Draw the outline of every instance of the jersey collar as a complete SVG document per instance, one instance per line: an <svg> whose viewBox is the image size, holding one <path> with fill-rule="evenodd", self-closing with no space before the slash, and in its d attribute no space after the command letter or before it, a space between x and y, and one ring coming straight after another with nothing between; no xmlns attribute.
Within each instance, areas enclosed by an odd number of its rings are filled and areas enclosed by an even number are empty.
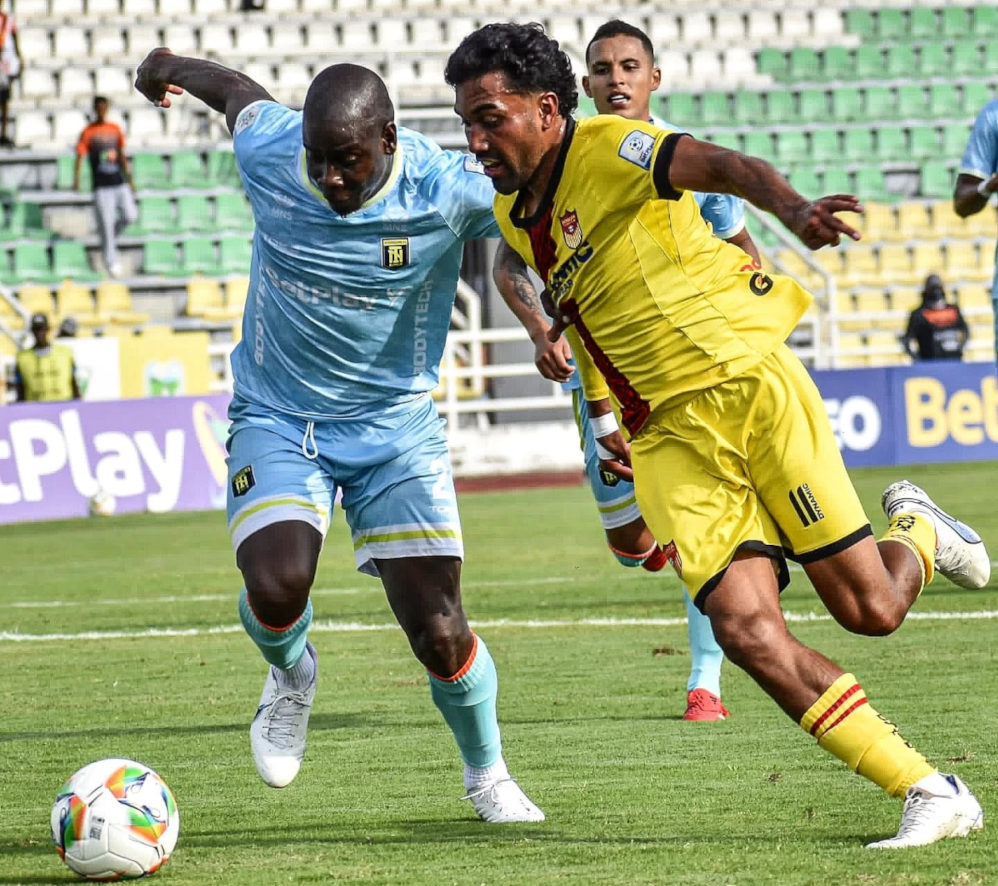
<svg viewBox="0 0 998 886"><path fill-rule="evenodd" d="M370 207L381 201L394 187L402 171L404 150L401 141L398 141L393 158L393 162L391 171L383 186L373 195L359 207L359 211ZM308 176L305 150L303 145L300 149L299 166L300 181L312 195L318 199L328 209L328 204L321 192L317 189Z"/></svg>
<svg viewBox="0 0 998 886"><path fill-rule="evenodd" d="M566 122L566 131L548 185L535 213L529 218L522 217L522 204L524 197L524 192L520 190L510 211L510 221L516 227L521 229L534 227L548 212L552 204L564 170L568 152L571 146L575 130L575 122L573 118L569 117Z"/></svg>

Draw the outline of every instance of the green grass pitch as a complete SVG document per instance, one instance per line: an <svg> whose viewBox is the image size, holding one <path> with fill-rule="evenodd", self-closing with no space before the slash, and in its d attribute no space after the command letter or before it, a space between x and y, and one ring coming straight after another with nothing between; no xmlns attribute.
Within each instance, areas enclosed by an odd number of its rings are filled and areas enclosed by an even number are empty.
<svg viewBox="0 0 998 886"><path fill-rule="evenodd" d="M682 723L689 655L684 625L672 621L685 613L675 576L622 570L605 549L587 490L578 488L463 495L466 608L498 661L505 751L512 772L549 818L536 826L488 826L476 820L462 795L458 755L375 580L356 574L340 514L327 543L314 594L321 679L302 774L284 791L271 791L257 778L248 750L248 732L266 667L239 627L235 603L239 582L221 513L148 516L0 528L0 884L73 883L49 842L48 815L56 789L76 768L96 758L133 757L156 768L176 793L183 822L178 850L156 880L178 886L337 883L443 886L596 884L967 886L998 882L996 824L970 838L898 853L869 853L862 843L895 832L901 807L822 751L739 671L725 664L722 695L733 716L727 723ZM961 591L940 578L924 593L909 621L890 639L856 638L826 619L794 623L794 633L859 675L874 705L943 770L960 773L992 814L998 807L998 581L982 592ZM946 507L978 528L998 557L997 465L971 465L854 472L876 530L884 528L878 497L886 483L907 473ZM783 606L797 616L824 611L798 571Z"/></svg>

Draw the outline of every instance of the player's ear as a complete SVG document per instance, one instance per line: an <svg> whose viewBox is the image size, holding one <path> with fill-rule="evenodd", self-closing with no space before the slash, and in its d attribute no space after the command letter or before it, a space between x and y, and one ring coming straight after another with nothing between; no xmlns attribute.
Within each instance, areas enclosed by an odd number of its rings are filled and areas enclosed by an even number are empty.
<svg viewBox="0 0 998 886"><path fill-rule="evenodd" d="M592 98L592 92L590 87L590 83L588 75L584 75L582 79L582 83L583 89L587 97Z"/></svg>
<svg viewBox="0 0 998 886"><path fill-rule="evenodd" d="M382 152L386 155L392 155L396 152L397 146L397 129L394 122L388 122L385 126L382 132L381 141Z"/></svg>
<svg viewBox="0 0 998 886"><path fill-rule="evenodd" d="M560 103L557 94L553 92L546 92L541 94L538 100L538 112L541 120L542 128L546 129L554 125L555 119L559 114Z"/></svg>
<svg viewBox="0 0 998 886"><path fill-rule="evenodd" d="M651 80L651 87L652 91L657 91L661 84L661 68L657 66L654 66L652 71Z"/></svg>

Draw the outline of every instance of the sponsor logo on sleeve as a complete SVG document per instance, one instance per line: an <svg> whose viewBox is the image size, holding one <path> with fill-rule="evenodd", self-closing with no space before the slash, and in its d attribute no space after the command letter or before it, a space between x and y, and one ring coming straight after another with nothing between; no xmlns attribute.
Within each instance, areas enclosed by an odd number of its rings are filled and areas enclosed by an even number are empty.
<svg viewBox="0 0 998 886"><path fill-rule="evenodd" d="M238 116L234 127L233 134L238 134L253 124L260 111L260 106L256 103L243 109Z"/></svg>
<svg viewBox="0 0 998 886"><path fill-rule="evenodd" d="M639 130L633 130L624 140L618 152L619 157L645 170L650 170L655 141L654 135Z"/></svg>
<svg viewBox="0 0 998 886"><path fill-rule="evenodd" d="M481 175L485 175L485 170L482 164L471 156L464 157L464 170L467 172L476 173Z"/></svg>

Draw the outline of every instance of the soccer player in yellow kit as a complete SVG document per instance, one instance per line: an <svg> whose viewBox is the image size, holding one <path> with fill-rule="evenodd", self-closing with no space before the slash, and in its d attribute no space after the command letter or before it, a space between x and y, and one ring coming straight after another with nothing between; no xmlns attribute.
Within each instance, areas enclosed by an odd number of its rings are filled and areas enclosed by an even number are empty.
<svg viewBox="0 0 998 886"><path fill-rule="evenodd" d="M898 627L936 569L965 588L983 587L990 578L990 560L977 533L940 510L922 490L903 480L883 494L890 528L878 544L837 449L819 394L804 367L784 343L813 298L792 278L764 274L744 252L713 237L700 216L691 191L733 193L774 214L812 250L860 236L834 214L862 209L856 197L843 195L807 202L766 162L632 120L602 115L576 124L570 117L578 99L569 59L538 25L498 24L483 27L462 41L445 68L471 149L498 191L494 210L506 240L540 276L568 334L589 400L610 395L631 445L616 431L599 441L633 469L639 507L656 538L675 546L677 568L729 659L744 670L824 748L893 796L906 797L899 833L870 847L893 848L923 845L983 828L983 810L958 777L941 774L871 707L857 678L790 635L782 615L778 594L788 581L787 556L800 562L826 607L844 628L866 635L886 635Z"/></svg>

